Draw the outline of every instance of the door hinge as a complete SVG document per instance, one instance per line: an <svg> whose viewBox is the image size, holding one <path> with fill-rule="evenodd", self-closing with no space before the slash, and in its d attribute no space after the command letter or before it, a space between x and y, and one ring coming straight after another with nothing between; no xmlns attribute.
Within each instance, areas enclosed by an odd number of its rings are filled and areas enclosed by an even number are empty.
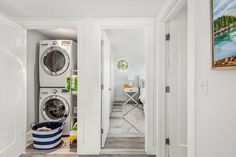
<svg viewBox="0 0 236 157"><path fill-rule="evenodd" d="M101 44L103 47L104 43L104 40L101 40Z"/></svg>
<svg viewBox="0 0 236 157"><path fill-rule="evenodd" d="M170 34L168 34L170 33L166 34L166 41L169 41L170 39Z"/></svg>
<svg viewBox="0 0 236 157"><path fill-rule="evenodd" d="M101 87L102 91L104 89L104 85L102 83Z"/></svg>
<svg viewBox="0 0 236 157"><path fill-rule="evenodd" d="M166 92L166 93L170 93L170 86L166 86L166 90L165 88Z"/></svg>
<svg viewBox="0 0 236 157"><path fill-rule="evenodd" d="M104 129L101 129L101 133L102 135L104 131L102 130Z"/></svg>
<svg viewBox="0 0 236 157"><path fill-rule="evenodd" d="M166 142L165 140L166 145L170 145L170 138L166 138Z"/></svg>

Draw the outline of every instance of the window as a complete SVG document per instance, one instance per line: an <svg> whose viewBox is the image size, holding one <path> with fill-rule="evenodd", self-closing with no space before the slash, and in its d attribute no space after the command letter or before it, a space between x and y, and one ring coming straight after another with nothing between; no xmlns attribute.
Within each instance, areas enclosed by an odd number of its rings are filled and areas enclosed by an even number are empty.
<svg viewBox="0 0 236 157"><path fill-rule="evenodd" d="M121 60L117 62L117 68L120 72L124 72L128 70L128 62L124 60Z"/></svg>

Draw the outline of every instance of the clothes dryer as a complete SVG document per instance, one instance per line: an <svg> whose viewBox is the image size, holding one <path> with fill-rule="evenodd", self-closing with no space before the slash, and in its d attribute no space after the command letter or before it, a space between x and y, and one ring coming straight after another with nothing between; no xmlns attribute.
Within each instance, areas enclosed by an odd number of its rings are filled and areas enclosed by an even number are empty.
<svg viewBox="0 0 236 157"><path fill-rule="evenodd" d="M42 40L41 42L40 40L39 61L39 79L40 87L58 87L65 88L66 82L66 77L70 75L71 71L77 69L77 46L75 42L71 40Z"/></svg>

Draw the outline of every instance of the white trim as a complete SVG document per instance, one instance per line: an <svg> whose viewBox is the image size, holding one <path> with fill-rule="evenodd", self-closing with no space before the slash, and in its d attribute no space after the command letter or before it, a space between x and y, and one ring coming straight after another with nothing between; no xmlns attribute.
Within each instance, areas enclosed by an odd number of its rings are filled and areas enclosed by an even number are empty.
<svg viewBox="0 0 236 157"><path fill-rule="evenodd" d="M186 6L187 0L171 0L163 9L161 13L157 18L157 25L158 29L157 36L158 37L157 42L158 47L157 52L158 54L157 59L158 63L157 67L158 89L157 95L158 101L158 138L158 153L157 153L159 157L165 157L166 148L165 143L166 125L165 116L165 95L166 73L166 65L165 54L166 48L165 39L165 35L167 32L166 23L173 18L176 13L182 9L185 4ZM188 133L188 152L187 157L195 157L195 47L194 49L195 36L194 31L195 33L194 16L195 18L194 5L194 0L191 0L191 2L188 1L188 41L188 97L187 95L188 103L188 125L187 129Z"/></svg>
<svg viewBox="0 0 236 157"><path fill-rule="evenodd" d="M111 134L113 135L108 135L108 137L126 137L124 138L129 137L145 137L145 134Z"/></svg>
<svg viewBox="0 0 236 157"><path fill-rule="evenodd" d="M62 28L60 27L67 28L75 29L82 25L83 21L83 19L71 20L69 19L71 18L46 18L48 17L43 18L39 18L33 17L35 18L19 17L15 17L17 18L12 18L13 21L20 24L24 27L29 30L30 29L45 29Z"/></svg>
<svg viewBox="0 0 236 157"><path fill-rule="evenodd" d="M139 154L137 155L144 154L142 155L146 154L145 150L143 149L102 149L100 154L110 154L108 155L113 154L117 154L115 155L120 154L127 154L125 155L129 154L133 155L135 154Z"/></svg>
<svg viewBox="0 0 236 157"><path fill-rule="evenodd" d="M155 141L154 136L155 132L154 123L154 113L155 115L154 106L154 76L155 78L154 71L154 49L154 35L153 35L155 32L154 27L155 25L153 20L149 21L143 22L122 22L114 23L112 22L98 23L96 27L98 27L100 33L99 34L101 40L101 34L102 30L107 29L143 29L145 32L145 42L146 47L145 54L145 59L146 65L145 63L146 79L146 87L147 91L145 97L146 95L146 104L150 104L147 108L145 122L145 152L148 154L156 154L155 147ZM99 50L101 49L101 45L99 43ZM101 76L101 66L99 69ZM101 127L101 123L100 121L100 125ZM101 115L101 110L100 113Z"/></svg>
<svg viewBox="0 0 236 157"><path fill-rule="evenodd" d="M196 71L195 67L196 59L196 51L195 47L196 39L196 22L195 24L196 18L196 14L195 10L197 1L193 0L188 0L188 73L188 92L188 96L187 100L188 104L188 125L187 123L188 129L188 135L187 140L188 138L188 144L187 157L195 157L196 155L196 143L195 145L196 139L196 117L195 100L196 90L195 92L196 86Z"/></svg>
<svg viewBox="0 0 236 157"><path fill-rule="evenodd" d="M177 13L180 11L183 6L187 4L187 0L172 0L164 6L162 11L160 15L158 17L159 20L163 22L166 22L172 19L176 14Z"/></svg>
<svg viewBox="0 0 236 157"><path fill-rule="evenodd" d="M157 92L157 96L156 94L157 100L157 109L158 117L157 115L158 137L157 135L158 146L157 155L160 157L164 157L165 151L165 104L165 60L165 52L164 54L165 48L165 39L165 24L159 21L158 20L157 27L158 30L157 35L157 47L158 45L157 52L157 74L156 79L157 77L157 86L156 84Z"/></svg>
<svg viewBox="0 0 236 157"><path fill-rule="evenodd" d="M77 143L77 154L81 154L84 152L86 152L87 151L82 149L84 149L85 142L84 137L85 127L84 129L85 123L85 118L84 120L85 114L85 106L79 104L85 104L85 102L84 98L82 94L83 94L84 89L86 89L86 85L82 82L87 79L85 78L84 77L84 73L86 73L85 69L83 68L84 62L84 60L79 58L84 58L85 53L84 52L85 44L84 40L85 40L84 34L85 35L84 29L84 25L80 25L77 29L78 29L77 41L80 41L80 44L77 45L77 52L78 50L77 59L77 65L79 73L79 77L78 82L79 86L77 96L77 122L79 127L78 128L77 132L79 139Z"/></svg>
<svg viewBox="0 0 236 157"><path fill-rule="evenodd" d="M118 27L120 28L122 27L122 23L126 22L127 24L126 28L127 27L133 23L138 23L149 22L155 20L155 18L153 17L117 17L113 18L105 17L12 17L11 20L21 25L26 29L45 29L62 28L60 27L67 28L74 28L74 29L82 27L87 23L93 21L91 22L100 23L108 23L112 24L113 22L114 26L114 29ZM117 26L115 26L116 23Z"/></svg>

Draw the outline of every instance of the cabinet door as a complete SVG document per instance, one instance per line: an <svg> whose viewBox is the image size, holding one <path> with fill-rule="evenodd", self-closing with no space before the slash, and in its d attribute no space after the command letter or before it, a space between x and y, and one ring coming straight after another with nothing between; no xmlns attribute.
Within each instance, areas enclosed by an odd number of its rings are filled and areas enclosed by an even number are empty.
<svg viewBox="0 0 236 157"><path fill-rule="evenodd" d="M26 57L27 53L26 48L26 30L22 27L11 21L5 17L0 15L0 78L0 140L0 157L15 157L19 156L23 152L25 148L26 124Z"/></svg>

